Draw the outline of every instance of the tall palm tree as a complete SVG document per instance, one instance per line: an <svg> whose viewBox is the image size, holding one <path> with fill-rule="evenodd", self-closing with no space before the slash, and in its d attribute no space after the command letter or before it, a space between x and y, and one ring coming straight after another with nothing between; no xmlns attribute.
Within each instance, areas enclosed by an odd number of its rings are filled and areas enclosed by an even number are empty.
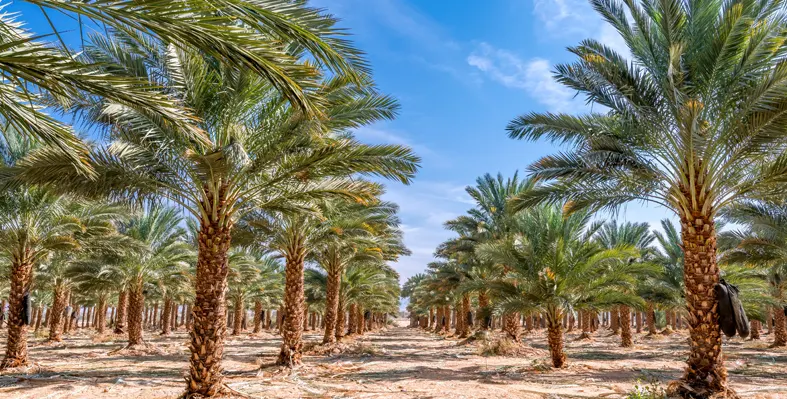
<svg viewBox="0 0 787 399"><path fill-rule="evenodd" d="M520 213L516 218L510 234L497 240L486 242L477 248L479 258L507 265L509 270L505 275L489 285L496 304L502 311L541 312L547 317L548 339L553 367L565 366L566 358L563 347L563 315L576 307L587 306L590 301L596 306L629 305L635 306L643 302L640 298L629 293L627 288L636 283L636 275L643 268L640 263L627 261L638 254L634 247L618 246L608 250L591 239L601 226L597 223L590 224L591 213L577 212L565 217L559 207L541 206Z"/></svg>
<svg viewBox="0 0 787 399"><path fill-rule="evenodd" d="M576 91L597 107L595 112L580 116L553 113L523 115L509 123L508 132L514 138L534 140L544 138L569 145L565 153L544 157L529 168L535 177L549 182L513 201L517 208L544 201L556 203L569 200L569 208L615 208L630 201L639 200L659 204L675 212L681 221L681 242L685 253L684 275L691 349L682 383L672 384L672 394L705 396L728 391L714 289L720 277L716 259L716 215L726 207L753 196L764 198L781 195L785 173L785 116L782 110L787 99L787 71L782 63L787 49L779 44L786 26L781 1L703 1L699 2L592 0L593 6L621 36L631 54L631 60L595 40L587 40L569 50L579 58L575 63L555 66L557 81Z"/></svg>
<svg viewBox="0 0 787 399"><path fill-rule="evenodd" d="M377 175L409 183L420 161L408 148L392 145L362 145L344 131L394 114L396 107L394 100L377 93L367 77L357 84L345 76L336 76L324 82L314 94L321 97L327 119L320 123L289 104L266 80L247 70L234 70L215 63L198 53L154 46L141 53L135 47L119 44L138 67L133 71L171 89L173 95L200 118L199 125L207 134L205 141L187 140L177 132L159 124L143 112L106 103L94 114L109 118L113 123L113 141L109 146L97 149L90 158L90 164L102 178L95 182L80 177L67 168L52 168L54 153L42 151L26 159L24 165L5 172L25 181L56 184L69 190L95 195L108 193L119 199L136 199L145 196L161 196L179 205L199 222L196 288L191 339L191 369L187 387L188 394L214 395L222 389L221 361L226 323L225 295L228 253L234 224L247 213L262 210L299 211L311 208L312 199L327 197L345 197L360 201L373 197L377 190L366 182L351 178L355 174ZM150 73L153 66L164 67L164 73ZM298 273L288 273L289 282L299 280ZM287 296L297 300L298 294L288 292ZM113 70L129 71L116 64ZM48 170L45 175L40 173L42 166Z"/></svg>

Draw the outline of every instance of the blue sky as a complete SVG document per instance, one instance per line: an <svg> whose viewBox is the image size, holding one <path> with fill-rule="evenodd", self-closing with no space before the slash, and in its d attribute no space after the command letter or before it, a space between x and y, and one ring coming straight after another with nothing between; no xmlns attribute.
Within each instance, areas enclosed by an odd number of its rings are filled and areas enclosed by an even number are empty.
<svg viewBox="0 0 787 399"><path fill-rule="evenodd" d="M380 89L398 98L402 106L400 117L394 121L365 128L356 132L360 139L369 142L411 145L423 159L422 169L412 186L389 183L386 198L400 204L406 243L413 254L394 264L403 280L425 269L436 246L452 235L441 227L444 222L464 213L473 204L463 189L485 173L511 175L540 157L555 152L556 148L548 143L515 141L507 138L504 129L508 121L520 114L532 111L586 112L590 109L571 92L552 81L551 72L554 63L572 61L571 55L565 49L586 38L595 38L627 54L616 33L600 19L585 0L498 0L476 1L422 0L312 0L312 5L327 9L342 20L341 25L349 29L357 46L366 51ZM645 221L657 226L659 220L672 214L661 208L632 204L618 214L618 220ZM36 7L16 0L4 11L21 11L28 28L40 34L51 34L51 28ZM56 13L49 13L57 27L66 27L62 35L69 45L78 46L79 32L74 21Z"/></svg>
<svg viewBox="0 0 787 399"><path fill-rule="evenodd" d="M394 265L404 279L425 269L437 244L452 235L442 228L442 223L463 213L473 204L463 189L485 173L511 175L540 157L555 152L557 148L549 143L515 141L507 138L504 129L509 120L522 113L533 111L585 112L589 110L584 101L552 80L551 71L555 63L571 61L571 54L564 49L586 38L595 38L627 54L621 39L584 0L505 0L469 1L428 0L322 0L311 3L327 9L342 20L342 25L350 29L358 46L366 51L380 89L398 98L402 106L401 116L394 121L359 130L357 136L365 141L410 144L423 158L423 167L414 184L407 186L389 184L386 198L400 204L406 243L413 253ZM632 204L618 214L618 220L645 221L654 225L672 214L663 208Z"/></svg>

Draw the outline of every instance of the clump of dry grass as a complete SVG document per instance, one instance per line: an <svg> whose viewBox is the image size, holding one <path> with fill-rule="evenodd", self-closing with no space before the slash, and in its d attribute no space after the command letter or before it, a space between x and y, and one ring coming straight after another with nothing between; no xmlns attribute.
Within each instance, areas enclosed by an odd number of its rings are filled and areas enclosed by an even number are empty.
<svg viewBox="0 0 787 399"><path fill-rule="evenodd" d="M495 339L493 340L481 340L478 349L478 354L482 356L514 356L518 348L519 344L509 339Z"/></svg>
<svg viewBox="0 0 787 399"><path fill-rule="evenodd" d="M350 354L366 356L377 356L385 354L385 350L377 345L363 342L359 342L350 347L345 353Z"/></svg>

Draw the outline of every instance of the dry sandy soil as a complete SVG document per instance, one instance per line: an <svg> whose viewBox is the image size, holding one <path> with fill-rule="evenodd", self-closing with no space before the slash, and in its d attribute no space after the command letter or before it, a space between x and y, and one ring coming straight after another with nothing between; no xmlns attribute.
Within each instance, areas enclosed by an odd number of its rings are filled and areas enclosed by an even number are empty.
<svg viewBox="0 0 787 399"><path fill-rule="evenodd" d="M567 348L570 366L557 372L547 367L546 339L542 331L526 335L525 342L532 347L518 357L480 356L478 344L462 344L457 340L403 327L395 327L385 331L372 333L351 343L349 353L305 356L305 367L289 373L272 366L280 340L274 335L229 337L225 356L226 384L238 393L230 396L241 398L538 398L623 398L638 381L657 380L663 383L679 377L687 350L685 332L654 339L636 334L634 348L622 349L606 329L597 332L592 341L576 341L576 334L569 333ZM147 337L160 353L143 354L109 353L122 345L122 337L107 337L94 341L85 330L69 336L61 345L45 346L39 337L31 342L31 357L36 364L25 372L13 371L0 374L0 398L175 398L182 392L187 364L186 334L182 330L171 337L161 337L150 332ZM787 348L769 349L770 336L764 335L762 341L730 341L724 345L732 386L744 398L787 398ZM309 333L306 340L318 341L318 333ZM0 345L5 346L5 337L0 335Z"/></svg>

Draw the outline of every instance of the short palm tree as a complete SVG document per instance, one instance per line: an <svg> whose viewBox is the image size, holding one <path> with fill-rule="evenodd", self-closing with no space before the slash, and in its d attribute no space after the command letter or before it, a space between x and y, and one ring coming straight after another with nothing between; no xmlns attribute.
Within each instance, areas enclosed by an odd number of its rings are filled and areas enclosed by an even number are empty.
<svg viewBox="0 0 787 399"><path fill-rule="evenodd" d="M632 262L650 262L653 257L653 249L649 247L655 238L650 232L650 226L646 223L634 223L630 222L619 224L615 220L606 223L600 228L594 238L603 248L612 249L619 247L633 248L637 250L637 254L628 261ZM633 346L631 328L631 308L623 304L618 310L620 316L621 338L621 344L624 348ZM629 294L634 294L634 292L629 292ZM637 309L638 312L643 309Z"/></svg>
<svg viewBox="0 0 787 399"><path fill-rule="evenodd" d="M97 244L96 237L102 237L114 231L113 221L118 217L117 208L112 206L87 204L49 192L41 188L14 190L13 195L5 194L0 201L0 246L4 256L11 260L11 288L9 310L9 335L5 356L0 368L13 367L28 364L26 338L28 325L24 324L21 316L24 296L29 294L35 265L41 265L52 279L52 285L56 289L54 306L58 306L58 294L64 295L69 283L64 272L72 255L60 251L72 251ZM52 321L57 328L58 313ZM50 258L56 253L61 253L61 256ZM55 339L60 337L55 333Z"/></svg>
<svg viewBox="0 0 787 399"><path fill-rule="evenodd" d="M724 232L722 238L725 244L729 244L730 248L722 254L721 259L722 264L735 264L748 265L748 274L756 273L759 268L763 279L769 283L772 309L774 317L774 339L773 346L787 346L787 325L783 308L787 300L787 264L787 228L785 224L787 220L787 204L781 203L766 204L754 202L746 204L742 204L727 210L724 214L726 220L744 226L744 229Z"/></svg>
<svg viewBox="0 0 787 399"><path fill-rule="evenodd" d="M81 267L87 270L100 270L100 277L110 278L118 282L121 289L127 293L128 348L134 348L144 344L143 333L143 316L146 287L155 287L160 282L168 281L171 277L182 274L194 257L192 245L185 241L185 231L180 225L183 219L177 209L154 205L119 225L118 230L127 239L126 250L121 252L105 252L84 260Z"/></svg>
<svg viewBox="0 0 787 399"><path fill-rule="evenodd" d="M518 117L507 126L511 137L533 140L545 138L569 145L565 152L540 159L529 168L535 177L549 182L515 200L517 209L544 201L555 203L568 201L570 208L615 208L627 202L638 200L659 204L675 212L680 219L682 247L685 253L684 276L691 349L683 382L671 385L672 394L702 396L728 392L714 288L720 277L716 259L716 217L724 208L753 196L764 198L782 194L785 175L785 129L787 119L782 111L787 97L787 70L782 63L787 49L779 44L787 27L780 1L707 2L591 0L592 5L621 36L631 54L631 61L605 45L590 39L569 50L579 58L575 63L556 66L556 80L598 106L595 112L582 116L532 113Z"/></svg>
<svg viewBox="0 0 787 399"><path fill-rule="evenodd" d="M576 212L568 216L564 216L560 208L549 206L540 206L520 213L507 236L480 245L477 250L478 256L483 259L508 266L507 274L488 285L497 307L503 311L540 312L547 316L548 338L553 367L563 367L567 359L563 349L563 315L577 307L593 305L601 307L617 305L639 305L643 300L627 292L634 283L641 264L627 261L638 254L634 247L617 246L608 250L591 239L602 225L590 224L591 214L584 212Z"/></svg>

